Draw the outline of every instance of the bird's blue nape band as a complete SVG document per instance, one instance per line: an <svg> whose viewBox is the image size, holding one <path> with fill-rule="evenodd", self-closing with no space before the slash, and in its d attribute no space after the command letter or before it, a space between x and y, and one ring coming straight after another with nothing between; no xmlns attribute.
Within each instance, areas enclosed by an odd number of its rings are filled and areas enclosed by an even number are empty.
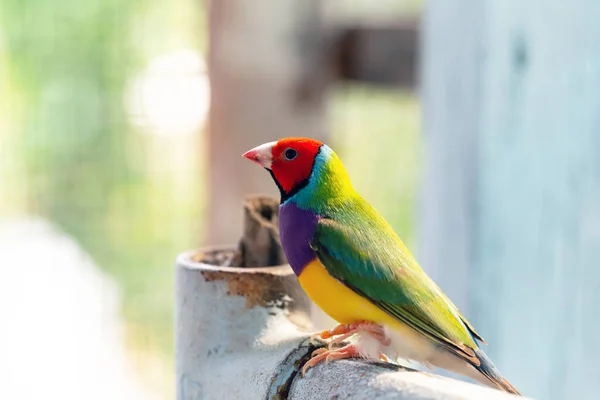
<svg viewBox="0 0 600 400"><path fill-rule="evenodd" d="M301 208L310 208L312 198L312 194L316 191L319 183L319 179L327 168L327 164L333 156L333 150L326 145L322 145L319 150L315 158L315 160L309 179L307 186L287 200L296 203Z"/></svg>

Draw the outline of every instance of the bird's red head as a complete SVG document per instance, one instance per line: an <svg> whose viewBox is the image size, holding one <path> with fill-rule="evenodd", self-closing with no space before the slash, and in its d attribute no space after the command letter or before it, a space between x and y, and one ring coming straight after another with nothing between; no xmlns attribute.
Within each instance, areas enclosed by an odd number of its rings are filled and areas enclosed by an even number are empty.
<svg viewBox="0 0 600 400"><path fill-rule="evenodd" d="M247 152L242 156L262 166L270 171L272 175L283 195L288 195L302 187L307 183L313 168L314 162L322 143L316 140L307 138L285 138L275 142L271 142L258 146Z"/></svg>

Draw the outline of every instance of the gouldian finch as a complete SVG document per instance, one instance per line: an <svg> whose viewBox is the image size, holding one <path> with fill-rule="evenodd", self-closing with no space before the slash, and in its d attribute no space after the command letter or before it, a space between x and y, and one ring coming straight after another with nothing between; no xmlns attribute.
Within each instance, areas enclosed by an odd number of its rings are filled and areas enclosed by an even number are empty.
<svg viewBox="0 0 600 400"><path fill-rule="evenodd" d="M340 159L330 147L318 141L307 138L286 138L275 142L265 143L246 152L243 156L268 170L280 191L279 226L282 246L289 263L306 293L324 311L341 325L317 334L321 339L330 339L329 348L316 351L302 372L322 361L356 357L378 360L389 357L413 360L428 367L435 366L469 377L483 384L514 394L520 394L503 376L479 347L478 342L486 343L448 298L420 267L394 230L374 208L356 192ZM343 345L342 341L356 334L360 339Z"/></svg>

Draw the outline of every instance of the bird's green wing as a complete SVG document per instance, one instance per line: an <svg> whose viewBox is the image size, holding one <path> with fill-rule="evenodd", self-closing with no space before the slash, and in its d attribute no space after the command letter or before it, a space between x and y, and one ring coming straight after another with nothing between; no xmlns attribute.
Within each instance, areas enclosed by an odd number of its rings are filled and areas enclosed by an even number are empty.
<svg viewBox="0 0 600 400"><path fill-rule="evenodd" d="M473 351L478 348L474 339L484 341L460 314L458 310L427 275L423 272L402 242L383 218L364 200L360 199L350 207L342 209L333 216L321 218L311 244L319 259L331 275L403 323L411 327L426 337L475 365L479 365L479 361Z"/></svg>

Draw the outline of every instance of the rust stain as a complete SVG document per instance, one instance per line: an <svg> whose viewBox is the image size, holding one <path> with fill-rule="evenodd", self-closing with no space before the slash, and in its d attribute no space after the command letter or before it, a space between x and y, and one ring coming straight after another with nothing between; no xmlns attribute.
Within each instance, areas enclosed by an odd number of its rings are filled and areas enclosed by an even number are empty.
<svg viewBox="0 0 600 400"><path fill-rule="evenodd" d="M264 273L257 272L253 273L242 273L219 271L202 271L202 275L206 281L217 281L221 280L227 282L228 295L242 296L246 298L245 304L246 308L251 308L258 305L263 307L277 305L285 307L286 288L285 285L285 277Z"/></svg>

